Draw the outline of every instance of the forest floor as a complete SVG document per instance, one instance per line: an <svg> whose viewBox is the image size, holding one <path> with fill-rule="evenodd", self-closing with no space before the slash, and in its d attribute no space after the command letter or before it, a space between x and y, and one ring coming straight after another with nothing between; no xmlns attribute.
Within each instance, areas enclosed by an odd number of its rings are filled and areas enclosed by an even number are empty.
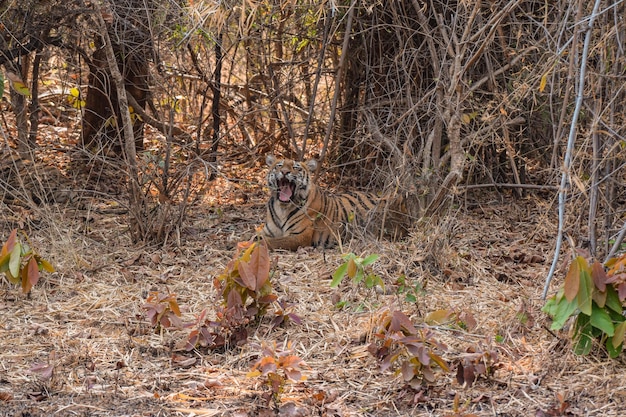
<svg viewBox="0 0 626 417"><path fill-rule="evenodd" d="M556 222L554 196L530 193L521 198L503 192L460 194L453 209L426 223L416 225L410 236L399 242L360 238L333 250L300 249L297 253L273 251L273 288L280 300L290 303L302 322L276 327L271 326L272 309L262 321L249 326L248 343L217 351L184 349L190 329L165 328L155 332L146 316L146 301L150 293L175 294L185 324L191 322L205 309L210 317L221 299L214 286L214 278L223 272L235 253L236 243L250 238L264 217L263 167L259 164L252 170L231 166L228 176L215 180L189 210L183 227L163 246L131 245L126 215L116 202L104 199L78 208L69 203L27 207L2 204L1 238L6 240L11 228L21 224L27 230L31 245L57 268L55 273L45 274L28 296L4 280L0 284L0 416L415 416L623 416L626 409L626 359L609 360L599 347L586 357L574 356L567 332L550 332L550 321L542 311L541 294L554 249ZM449 364L450 372L436 371L434 382L415 389L407 387L400 373L384 370L368 350L382 316L391 311L402 311L421 329L431 313L445 311L449 319L429 326L433 338L442 344L435 350ZM270 389L262 377L248 374L262 355L264 345L291 352L305 362L303 381L287 383L279 397L268 401ZM346 279L337 289L330 287L331 276L342 262L342 250L362 256L376 253L382 256L371 268L385 283L384 291L365 288ZM460 384L456 376L457 364L466 360L484 364L491 374L479 376L473 384ZM550 293L562 282L566 264L561 261Z"/></svg>

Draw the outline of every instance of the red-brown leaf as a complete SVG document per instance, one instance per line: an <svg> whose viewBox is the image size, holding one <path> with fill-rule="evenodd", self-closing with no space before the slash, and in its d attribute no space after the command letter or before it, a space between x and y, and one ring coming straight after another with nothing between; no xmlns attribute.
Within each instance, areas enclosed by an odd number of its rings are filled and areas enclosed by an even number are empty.
<svg viewBox="0 0 626 417"><path fill-rule="evenodd" d="M619 285L617 289L618 291L619 300L623 302L626 298L626 283L623 283Z"/></svg>
<svg viewBox="0 0 626 417"><path fill-rule="evenodd" d="M31 289L32 287L29 282L29 269L27 268L22 268L20 272L22 289L23 293L28 293Z"/></svg>
<svg viewBox="0 0 626 417"><path fill-rule="evenodd" d="M566 276L564 284L564 294L567 300L570 302L576 298L578 294L580 282L580 272L578 258L577 258L571 262L570 267Z"/></svg>
<svg viewBox="0 0 626 417"><path fill-rule="evenodd" d="M476 379L476 373L475 375L474 365L468 362L467 366L463 367L463 377L464 381L468 386L472 386Z"/></svg>
<svg viewBox="0 0 626 417"><path fill-rule="evenodd" d="M401 367L401 371L404 382L408 382L415 376L415 372L413 367L409 361L404 361Z"/></svg>
<svg viewBox="0 0 626 417"><path fill-rule="evenodd" d="M12 251L17 239L17 229L13 229L9 237L3 246L1 251L0 253L1 255L5 255L12 252L10 251Z"/></svg>
<svg viewBox="0 0 626 417"><path fill-rule="evenodd" d="M300 381L302 378L302 374L300 370L296 369L285 369L284 371L287 378L295 382Z"/></svg>
<svg viewBox="0 0 626 417"><path fill-rule="evenodd" d="M592 266L592 278L595 285L602 293L606 290L606 281L608 277L604 268L600 263L596 261Z"/></svg>
<svg viewBox="0 0 626 417"><path fill-rule="evenodd" d="M38 265L36 259L32 256L29 261L26 269L28 270L27 276L28 286L28 290L23 293L29 292L32 287L36 285L39 279L40 275ZM24 281L23 284L24 286Z"/></svg>
<svg viewBox="0 0 626 417"><path fill-rule="evenodd" d="M417 332L416 328L413 325L409 318L403 313L399 311L394 311L392 315L391 322L389 327L389 331L394 332L402 331L409 334L416 334Z"/></svg>
<svg viewBox="0 0 626 417"><path fill-rule="evenodd" d="M44 380L47 380L51 378L53 374L54 366L53 364L43 363L38 363L40 364L36 364L30 368L30 372L37 374Z"/></svg>
<svg viewBox="0 0 626 417"><path fill-rule="evenodd" d="M255 247L250 256L250 260L247 262L242 259L239 261L238 270L241 277L246 287L254 291L256 291L262 287L269 278L270 264L269 254L266 244L260 244Z"/></svg>
<svg viewBox="0 0 626 417"><path fill-rule="evenodd" d="M288 367L295 368L299 368L300 364L302 363L302 359L295 355L286 355L288 356L281 357L280 360L280 365L285 368Z"/></svg>
<svg viewBox="0 0 626 417"><path fill-rule="evenodd" d="M230 308L238 306L242 306L243 302L241 295L235 290L231 289L227 297L227 308Z"/></svg>

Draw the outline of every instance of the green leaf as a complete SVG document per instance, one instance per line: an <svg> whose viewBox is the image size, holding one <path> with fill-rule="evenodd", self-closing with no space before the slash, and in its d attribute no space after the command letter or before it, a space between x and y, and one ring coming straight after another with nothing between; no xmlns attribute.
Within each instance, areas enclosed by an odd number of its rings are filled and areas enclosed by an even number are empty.
<svg viewBox="0 0 626 417"><path fill-rule="evenodd" d="M18 242L16 242L11 253L9 263L9 271L13 277L19 277L20 268L21 254L21 244Z"/></svg>
<svg viewBox="0 0 626 417"><path fill-rule="evenodd" d="M384 291L384 283L380 277L374 274L370 274L366 276L365 282L366 288L370 289L377 285L380 286Z"/></svg>
<svg viewBox="0 0 626 417"><path fill-rule="evenodd" d="M20 76L16 74L11 72L7 72L7 77L9 80L11 85L16 92L21 95L25 96L30 97L31 95L30 91Z"/></svg>
<svg viewBox="0 0 626 417"><path fill-rule="evenodd" d="M613 336L615 331L612 321L608 313L604 309L599 307L594 303L592 309L590 320L590 324L594 327L602 330L605 334L609 336Z"/></svg>
<svg viewBox="0 0 626 417"><path fill-rule="evenodd" d="M626 321L623 321L615 325L615 333L612 338L612 346L615 348L623 344L624 339L626 332Z"/></svg>
<svg viewBox="0 0 626 417"><path fill-rule="evenodd" d="M362 260L361 265L364 267L373 263L377 260L379 259L380 255L376 254L373 254L368 256Z"/></svg>
<svg viewBox="0 0 626 417"><path fill-rule="evenodd" d="M575 338L577 341L574 347L574 353L578 355L586 355L590 352L593 342L592 332L592 328L589 316L583 314L579 314L576 321L575 328Z"/></svg>
<svg viewBox="0 0 626 417"><path fill-rule="evenodd" d="M353 278L354 283L358 284L359 283L362 281L365 276L362 268L358 268L354 277Z"/></svg>
<svg viewBox="0 0 626 417"><path fill-rule="evenodd" d="M0 72L0 99L2 99L4 91L4 76L2 72Z"/></svg>
<svg viewBox="0 0 626 417"><path fill-rule="evenodd" d="M617 293L612 285L606 286L607 297L605 306L617 313L622 314L623 309Z"/></svg>
<svg viewBox="0 0 626 417"><path fill-rule="evenodd" d="M3 272L8 271L9 267L9 262L11 254L12 253L6 253L5 255L1 256L0 257L0 273Z"/></svg>
<svg viewBox="0 0 626 417"><path fill-rule="evenodd" d="M337 287L341 282L344 276L346 275L348 266L348 262L346 262L339 266L335 272L332 277L333 278L330 285L331 288Z"/></svg>
<svg viewBox="0 0 626 417"><path fill-rule="evenodd" d="M549 315L549 316L554 317L556 314L558 306L564 296L564 290L562 286L554 296L550 297L542 308L541 310Z"/></svg>
<svg viewBox="0 0 626 417"><path fill-rule="evenodd" d="M51 273L55 272L55 269L53 265L48 262L48 261L37 256L36 255L36 259L40 270L44 270L47 272Z"/></svg>
<svg viewBox="0 0 626 417"><path fill-rule="evenodd" d="M551 326L551 330L558 330L562 328L570 316L576 311L577 305L576 301L574 300L570 302L563 296L553 307L551 305L550 309L555 312L553 314L549 313L553 317L553 322ZM544 309L547 309L548 305L547 303Z"/></svg>
<svg viewBox="0 0 626 417"><path fill-rule="evenodd" d="M578 291L577 299L578 307L582 313L589 316L592 312L592 299L593 283L590 275L587 269L580 268L580 285Z"/></svg>
<svg viewBox="0 0 626 417"><path fill-rule="evenodd" d="M574 347L574 353L578 355L588 355L591 350L593 340L590 336L585 334L581 334L581 335L576 343Z"/></svg>
<svg viewBox="0 0 626 417"><path fill-rule="evenodd" d="M616 346L614 341L615 337L608 337L606 341L605 345L610 357L614 359L620 355L623 349L623 344L621 343Z"/></svg>

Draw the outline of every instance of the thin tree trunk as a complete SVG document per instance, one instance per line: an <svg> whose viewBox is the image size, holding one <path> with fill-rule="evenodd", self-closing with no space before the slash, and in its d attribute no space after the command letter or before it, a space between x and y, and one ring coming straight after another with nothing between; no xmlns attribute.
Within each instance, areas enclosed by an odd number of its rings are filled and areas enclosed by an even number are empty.
<svg viewBox="0 0 626 417"><path fill-rule="evenodd" d="M335 79L335 90L331 105L330 113L327 127L320 156L320 162L322 162L326 156L328 145L333 128L337 105L342 82L345 73L346 65L346 57L348 54L348 47L352 29L356 0L352 0L349 8L344 37L341 51L342 51Z"/></svg>
<svg viewBox="0 0 626 417"><path fill-rule="evenodd" d="M116 90L121 120L117 121L123 125L123 138L124 142L122 148L129 174L129 195L130 231L132 240L136 243L145 239L147 235L145 202L141 194L141 190L139 184L138 169L136 157L136 147L132 121L130 115L127 96L124 81L116 60L114 52L105 21L101 11L97 14L99 22L101 35L104 41L104 46L108 65Z"/></svg>
<svg viewBox="0 0 626 417"><path fill-rule="evenodd" d="M39 50L35 55L33 62L31 89L31 95L30 114L29 118L30 124L30 128L28 136L28 143L30 148L32 149L36 148L36 140L38 132L39 116L40 109L39 108L39 95L38 97L39 90L38 85L39 72L42 54Z"/></svg>
<svg viewBox="0 0 626 417"><path fill-rule="evenodd" d="M557 237L555 251L551 267L546 278L542 298L545 299L554 273L556 269L562 243L565 219L565 204L567 197L567 187L570 177L570 168L577 128L578 117L581 111L584 94L586 68L592 33L593 24L598 14L600 0L596 0L591 16L588 20L585 37L579 72L579 79L576 103L572 117L565 157L563 163L563 168L560 186L559 197L559 209Z"/></svg>
<svg viewBox="0 0 626 417"><path fill-rule="evenodd" d="M209 161L212 169L209 180L215 179L217 172L217 154L219 143L221 119L219 110L221 98L221 76L223 61L222 41L224 36L220 33L216 42L215 47L216 68L214 75L214 81L212 85L213 98L211 111L213 122L212 127L211 150Z"/></svg>

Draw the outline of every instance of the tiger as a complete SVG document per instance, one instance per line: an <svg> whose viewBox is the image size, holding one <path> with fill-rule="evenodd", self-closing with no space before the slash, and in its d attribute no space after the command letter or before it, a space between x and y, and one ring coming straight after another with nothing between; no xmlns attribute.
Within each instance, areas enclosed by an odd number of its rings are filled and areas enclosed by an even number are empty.
<svg viewBox="0 0 626 417"><path fill-rule="evenodd" d="M353 223L364 224L365 220L371 219L373 213L380 214L383 200L374 194L356 191L334 194L319 187L312 179L312 174L318 169L318 163L314 158L301 162L288 159L278 159L272 154L266 156L266 163L269 167L267 178L267 184L270 190L270 196L266 206L266 221L260 233L270 249L282 249L294 251L301 247L309 246L327 248L334 246L344 236L348 225ZM391 224L396 235L403 235L406 229L403 214L399 222L397 216L390 216L387 223ZM394 203L394 207L400 207L400 213L404 214L400 200Z"/></svg>

